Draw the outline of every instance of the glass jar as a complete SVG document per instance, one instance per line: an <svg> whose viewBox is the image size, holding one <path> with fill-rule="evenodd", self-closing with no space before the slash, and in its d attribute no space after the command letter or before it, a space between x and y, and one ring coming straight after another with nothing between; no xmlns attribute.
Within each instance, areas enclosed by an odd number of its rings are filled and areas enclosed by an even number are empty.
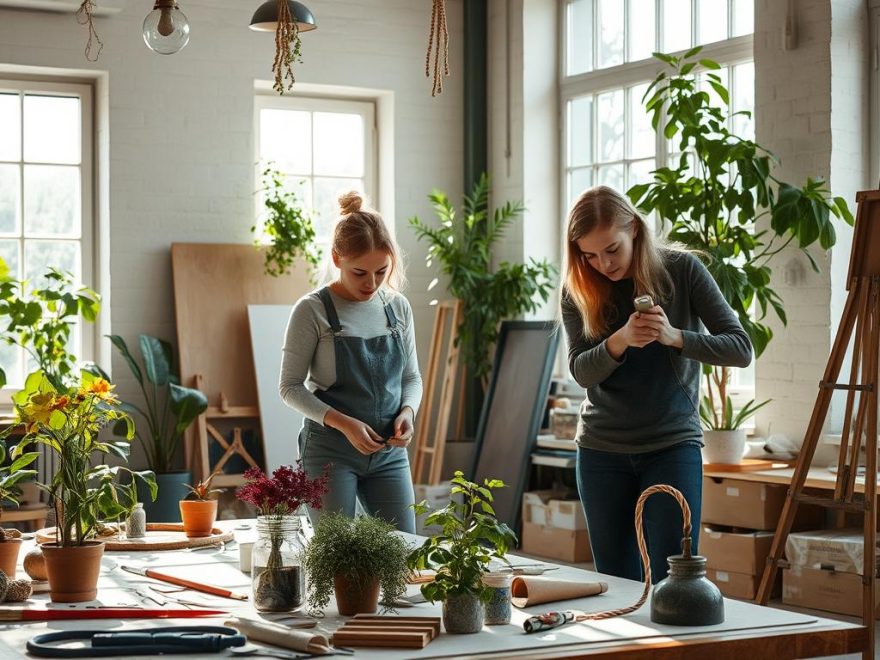
<svg viewBox="0 0 880 660"><path fill-rule="evenodd" d="M292 611L302 606L305 594L305 577L302 564L305 542L300 516L257 516L257 539L252 550L251 575L254 607L257 611L266 612Z"/></svg>
<svg viewBox="0 0 880 660"><path fill-rule="evenodd" d="M134 507L126 521L126 536L129 538L142 538L146 536L146 514L142 503L136 503Z"/></svg>

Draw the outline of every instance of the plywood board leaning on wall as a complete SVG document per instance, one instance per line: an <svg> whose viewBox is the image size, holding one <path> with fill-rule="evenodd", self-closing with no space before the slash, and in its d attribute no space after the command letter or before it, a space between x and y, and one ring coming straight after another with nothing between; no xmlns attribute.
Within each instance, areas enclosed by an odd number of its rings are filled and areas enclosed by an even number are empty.
<svg viewBox="0 0 880 660"><path fill-rule="evenodd" d="M263 253L249 244L174 243L171 247L181 382L192 386L199 375L202 389L208 398L210 408L194 426L186 441L186 462L195 479L207 476L212 470L209 452L209 428L223 421L259 429L259 408L247 310L249 304L274 305L292 305L300 297L312 289L306 267L298 262L290 274L278 277L267 276L263 269ZM240 475L222 475L213 482L218 486L233 485L241 482ZM280 344L278 350L280 364Z"/></svg>

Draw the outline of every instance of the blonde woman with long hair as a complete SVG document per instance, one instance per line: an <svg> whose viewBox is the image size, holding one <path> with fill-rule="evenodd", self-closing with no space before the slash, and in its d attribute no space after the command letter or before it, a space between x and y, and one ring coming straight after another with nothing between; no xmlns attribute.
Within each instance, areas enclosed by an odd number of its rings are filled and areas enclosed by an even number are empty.
<svg viewBox="0 0 880 660"><path fill-rule="evenodd" d="M702 434L698 409L701 364L744 367L751 363L751 345L746 333L705 267L693 254L661 243L625 197L610 187L601 186L584 191L570 210L566 241L566 259L561 308L567 338L570 373L587 392L577 431L577 478L579 495L587 518L593 554L598 572L639 580L643 577L633 524L636 501L645 488L660 483L672 485L683 493L692 511L693 547L696 553L700 524L702 472ZM681 553L681 510L672 498L653 498L647 502L644 519L653 577L657 581L667 575L667 556ZM635 298L640 299L642 311L635 310Z"/></svg>

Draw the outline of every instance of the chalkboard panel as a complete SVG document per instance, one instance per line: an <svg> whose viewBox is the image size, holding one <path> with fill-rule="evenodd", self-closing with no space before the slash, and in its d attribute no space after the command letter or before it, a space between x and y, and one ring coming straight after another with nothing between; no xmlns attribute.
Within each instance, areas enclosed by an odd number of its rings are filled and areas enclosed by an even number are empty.
<svg viewBox="0 0 880 660"><path fill-rule="evenodd" d="M491 379L477 432L474 467L471 472L473 480L481 483L484 478L495 478L503 480L507 487L494 492L497 519L515 530L519 529L522 494L527 480L531 454L534 448L549 391L552 367L559 341L559 332L555 323L546 321L504 321L501 326Z"/></svg>

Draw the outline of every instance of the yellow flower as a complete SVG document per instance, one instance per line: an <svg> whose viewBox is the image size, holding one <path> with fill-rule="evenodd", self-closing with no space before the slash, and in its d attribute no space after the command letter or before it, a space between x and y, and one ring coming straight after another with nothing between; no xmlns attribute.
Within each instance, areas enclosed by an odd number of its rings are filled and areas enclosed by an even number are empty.
<svg viewBox="0 0 880 660"><path fill-rule="evenodd" d="M48 424L55 404L55 397L52 393L46 392L44 393L37 393L30 397L27 404L21 409L22 419L30 424Z"/></svg>
<svg viewBox="0 0 880 660"><path fill-rule="evenodd" d="M105 379L101 378L98 378L82 388L82 392L93 394L106 401L115 401L115 397L111 391L115 386Z"/></svg>
<svg viewBox="0 0 880 660"><path fill-rule="evenodd" d="M66 395L61 395L63 396L56 397L51 407L51 410L63 410L70 402L70 398Z"/></svg>

